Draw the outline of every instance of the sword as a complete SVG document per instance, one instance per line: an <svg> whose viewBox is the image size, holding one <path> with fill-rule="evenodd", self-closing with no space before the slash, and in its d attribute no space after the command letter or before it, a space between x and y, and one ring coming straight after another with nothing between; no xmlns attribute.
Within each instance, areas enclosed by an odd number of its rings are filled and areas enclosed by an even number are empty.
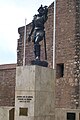
<svg viewBox="0 0 80 120"><path fill-rule="evenodd" d="M44 32L44 43L45 55L45 60L47 60L47 56L46 45L46 41L45 34L45 30Z"/></svg>

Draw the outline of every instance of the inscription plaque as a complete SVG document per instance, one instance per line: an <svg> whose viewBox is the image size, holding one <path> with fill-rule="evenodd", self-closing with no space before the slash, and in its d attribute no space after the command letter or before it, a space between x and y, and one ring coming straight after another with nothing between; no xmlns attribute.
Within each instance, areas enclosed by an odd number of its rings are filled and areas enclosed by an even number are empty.
<svg viewBox="0 0 80 120"><path fill-rule="evenodd" d="M20 102L30 102L33 98L33 96L17 96L17 100Z"/></svg>

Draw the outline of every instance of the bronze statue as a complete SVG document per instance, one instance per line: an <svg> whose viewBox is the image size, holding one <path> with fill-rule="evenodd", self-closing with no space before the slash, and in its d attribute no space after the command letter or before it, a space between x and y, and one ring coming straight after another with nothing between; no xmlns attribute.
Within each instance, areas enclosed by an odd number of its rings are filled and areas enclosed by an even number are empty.
<svg viewBox="0 0 80 120"><path fill-rule="evenodd" d="M42 4L38 10L38 13L40 14L34 15L34 17L32 23L32 28L28 38L28 42L30 42L32 33L34 32L33 39L32 41L34 42L34 47L35 61L40 61L40 46L39 42L43 40L44 38L45 52L45 59L47 59L46 48L45 33L44 27L44 23L47 21L48 17L48 10L47 6L44 6L43 8Z"/></svg>

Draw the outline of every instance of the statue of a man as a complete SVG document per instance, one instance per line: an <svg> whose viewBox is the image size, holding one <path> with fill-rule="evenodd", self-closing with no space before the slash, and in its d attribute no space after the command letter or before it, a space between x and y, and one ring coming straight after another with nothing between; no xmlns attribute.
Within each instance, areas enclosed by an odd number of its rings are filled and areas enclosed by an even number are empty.
<svg viewBox="0 0 80 120"><path fill-rule="evenodd" d="M42 4L38 10L38 13L40 14L35 15L32 22L32 28L28 38L28 43L31 39L31 36L34 31L33 40L32 40L34 43L34 48L35 60L40 60L40 46L39 42L42 41L45 36L44 25L44 24L47 20L48 16L47 17L48 11L48 10L47 6L44 6L43 8Z"/></svg>

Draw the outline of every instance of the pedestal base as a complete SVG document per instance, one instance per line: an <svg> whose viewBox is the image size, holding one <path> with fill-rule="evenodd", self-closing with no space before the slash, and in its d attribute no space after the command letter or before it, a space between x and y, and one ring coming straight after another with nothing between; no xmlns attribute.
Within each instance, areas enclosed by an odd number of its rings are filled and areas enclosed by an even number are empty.
<svg viewBox="0 0 80 120"><path fill-rule="evenodd" d="M54 71L55 70L44 67L32 65L32 66L17 67L16 70L16 79L15 96L15 120L55 120L55 108L54 104L55 98L55 87L54 89L55 84L54 75Z"/></svg>
<svg viewBox="0 0 80 120"><path fill-rule="evenodd" d="M37 65L45 67L48 67L48 62L46 61L35 60L31 61L32 66L33 65Z"/></svg>

